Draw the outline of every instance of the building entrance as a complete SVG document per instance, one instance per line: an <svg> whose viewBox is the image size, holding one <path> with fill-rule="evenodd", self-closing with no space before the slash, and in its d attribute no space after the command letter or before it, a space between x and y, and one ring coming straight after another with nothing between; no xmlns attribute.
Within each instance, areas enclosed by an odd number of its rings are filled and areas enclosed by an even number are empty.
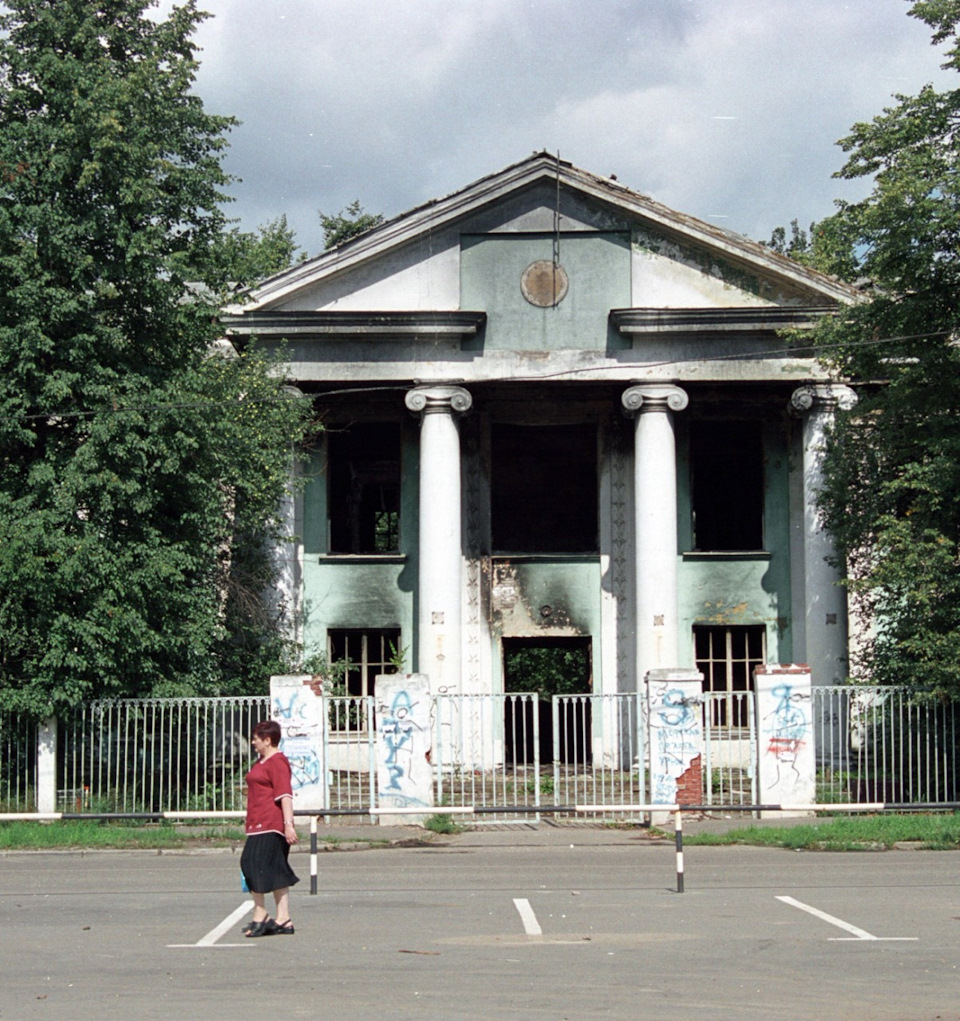
<svg viewBox="0 0 960 1021"><path fill-rule="evenodd" d="M592 646L590 637L570 638L503 638L502 643L504 687L505 693L534 692L538 695L539 760L541 764L553 763L555 745L560 762L589 763L591 756L590 699L564 699L559 705L557 742L554 741L552 695L589 695L592 688ZM532 762L535 758L533 705L508 700L505 706L505 741L508 761Z"/></svg>

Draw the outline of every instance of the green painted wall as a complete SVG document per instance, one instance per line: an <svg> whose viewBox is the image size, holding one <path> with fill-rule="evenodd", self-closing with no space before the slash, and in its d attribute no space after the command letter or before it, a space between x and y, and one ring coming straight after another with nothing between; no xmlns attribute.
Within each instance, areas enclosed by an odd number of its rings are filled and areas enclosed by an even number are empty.
<svg viewBox="0 0 960 1021"><path fill-rule="evenodd" d="M793 658L792 631L790 625L792 611L789 552L789 472L786 431L781 422L769 421L763 425L764 463L764 553L691 553L692 537L689 484L689 463L684 431L678 437L678 518L679 555L678 598L680 621L680 656L682 664L692 666L694 661L692 628L695 624L714 625L765 625L767 630L767 662L791 662Z"/></svg>
<svg viewBox="0 0 960 1021"><path fill-rule="evenodd" d="M400 555L328 556L326 449L324 443L312 454L304 470L303 515L303 545L304 641L307 653L326 650L327 628L401 628L401 644L416 656L415 600L418 535L417 482L419 468L418 425L412 418L402 432L402 478L400 526Z"/></svg>
<svg viewBox="0 0 960 1021"><path fill-rule="evenodd" d="M610 347L622 348L626 343L608 324L609 309L628 307L631 302L630 238L627 232L587 232L560 234L559 261L569 277L569 292L556 307L540 308L527 302L521 291L520 281L524 270L536 260L553 260L554 236L546 233L465 235L461 238L461 308L487 311L487 321L483 346L490 350L604 350Z"/></svg>

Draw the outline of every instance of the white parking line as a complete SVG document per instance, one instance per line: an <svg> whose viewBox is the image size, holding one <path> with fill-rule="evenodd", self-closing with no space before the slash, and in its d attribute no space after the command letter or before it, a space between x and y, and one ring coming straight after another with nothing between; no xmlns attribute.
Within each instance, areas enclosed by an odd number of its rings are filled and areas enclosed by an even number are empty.
<svg viewBox="0 0 960 1021"><path fill-rule="evenodd" d="M524 926L524 930L527 935L542 935L542 930L538 922L534 912L528 900L515 898L513 902L519 913Z"/></svg>
<svg viewBox="0 0 960 1021"><path fill-rule="evenodd" d="M795 907L853 934L853 937L832 937L829 941L917 941L918 937L877 937L859 928L815 908L798 901L788 896L778 896L777 899L787 904Z"/></svg>
<svg viewBox="0 0 960 1021"><path fill-rule="evenodd" d="M225 919L203 937L196 944L169 944L167 948L206 948L217 947L222 948L246 945L252 945L252 941L245 940L243 944L218 944L217 940L242 919L251 909L254 905L252 899L243 903Z"/></svg>

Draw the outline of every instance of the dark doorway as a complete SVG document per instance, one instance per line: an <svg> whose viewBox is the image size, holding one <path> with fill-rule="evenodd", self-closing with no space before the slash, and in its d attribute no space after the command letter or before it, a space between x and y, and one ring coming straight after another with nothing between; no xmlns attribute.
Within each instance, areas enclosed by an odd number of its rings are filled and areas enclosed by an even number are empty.
<svg viewBox="0 0 960 1021"><path fill-rule="evenodd" d="M589 695L591 691L591 638L581 638L504 638L502 642L504 687L506 693L534 692L538 695L539 759L541 764L554 762L554 740L552 710L552 695ZM558 722L558 761L585 765L590 762L592 754L591 727L591 706L589 698L572 698L562 702ZM532 704L508 701L505 706L505 750L508 761L534 762L534 725Z"/></svg>

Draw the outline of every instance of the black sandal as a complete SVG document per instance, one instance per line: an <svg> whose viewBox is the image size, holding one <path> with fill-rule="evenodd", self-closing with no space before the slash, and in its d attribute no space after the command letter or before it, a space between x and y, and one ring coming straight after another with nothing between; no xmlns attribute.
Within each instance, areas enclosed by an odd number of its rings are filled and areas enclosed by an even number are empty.
<svg viewBox="0 0 960 1021"><path fill-rule="evenodd" d="M295 930L291 919L286 922L281 924L271 919L268 922L267 930L269 935L294 935Z"/></svg>
<svg viewBox="0 0 960 1021"><path fill-rule="evenodd" d="M267 918L258 922L251 922L245 932L247 938L263 937L272 933L271 926L276 926L272 919Z"/></svg>

